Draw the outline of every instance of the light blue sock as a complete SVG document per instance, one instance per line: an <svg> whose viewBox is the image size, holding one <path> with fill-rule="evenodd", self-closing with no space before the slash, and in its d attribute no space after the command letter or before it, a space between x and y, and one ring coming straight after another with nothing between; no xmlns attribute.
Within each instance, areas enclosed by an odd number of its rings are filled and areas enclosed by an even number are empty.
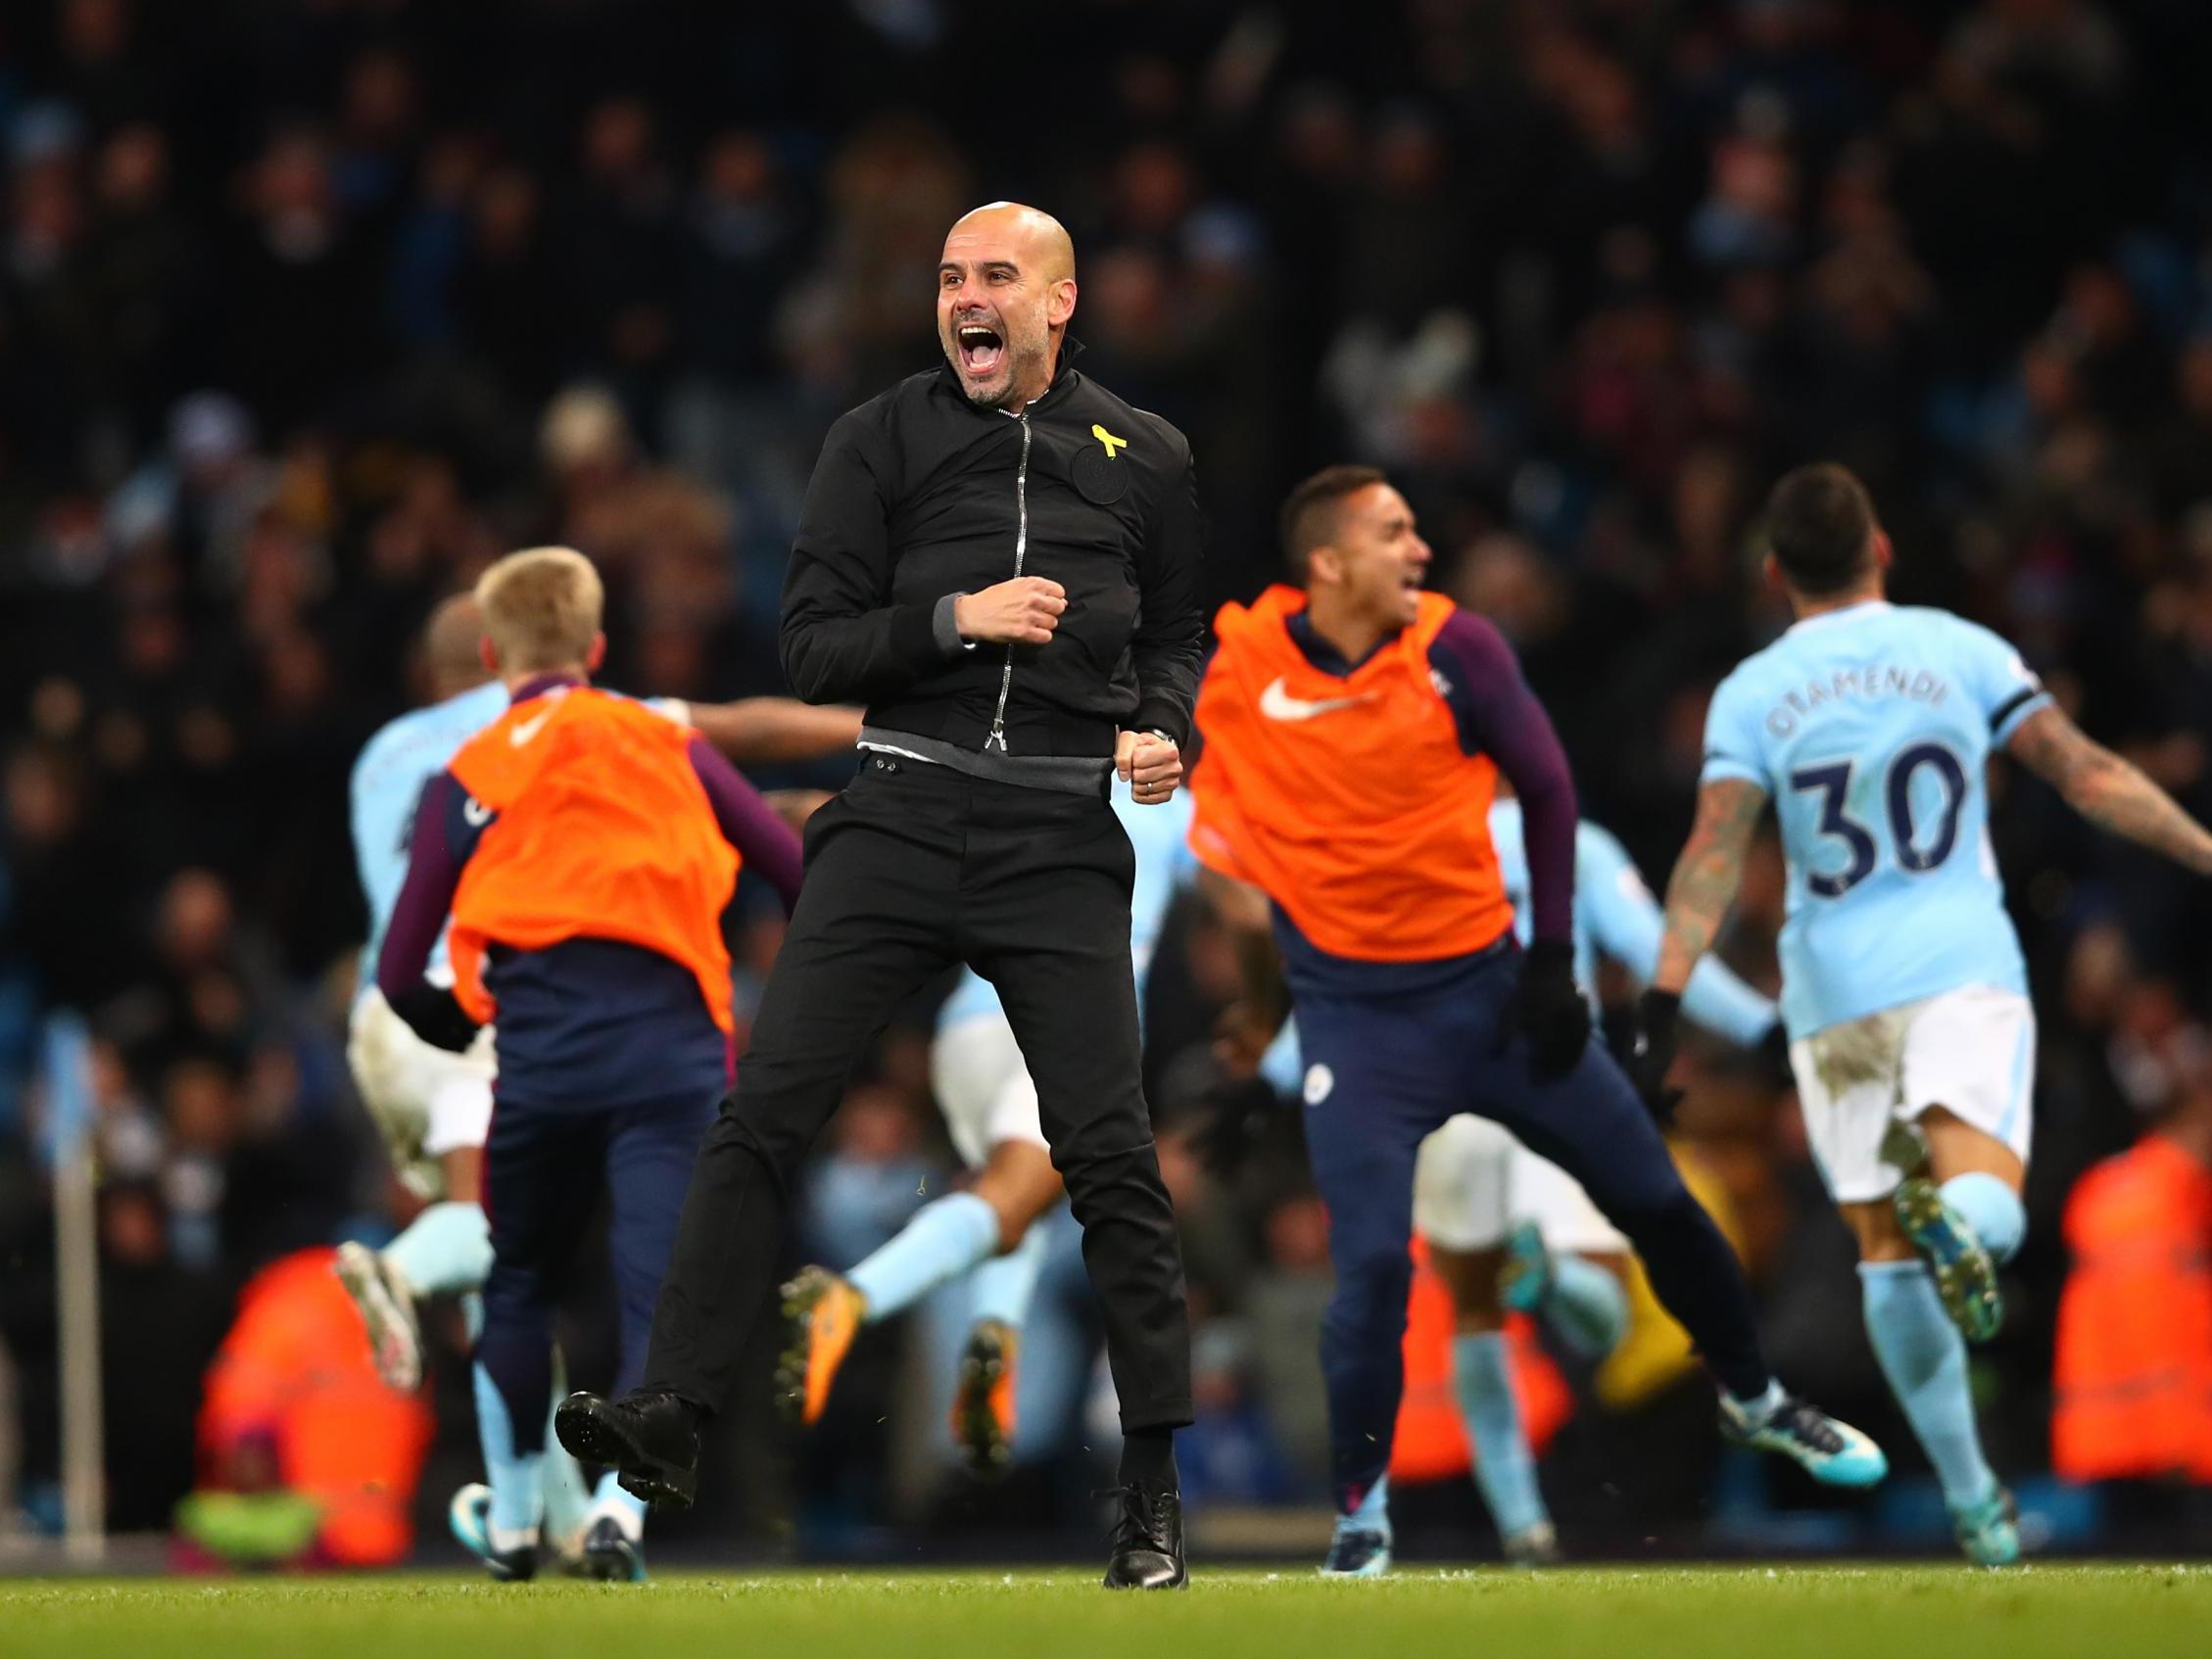
<svg viewBox="0 0 2212 1659"><path fill-rule="evenodd" d="M1984 1172L1967 1172L1943 1183L1940 1196L1963 1218L1994 1260L2000 1264L2010 1261L2023 1243L2027 1222L2024 1208L2018 1196L1999 1177Z"/></svg>
<svg viewBox="0 0 2212 1659"><path fill-rule="evenodd" d="M1392 1532L1388 1511L1388 1479L1386 1474L1376 1478L1354 1510L1337 1518L1336 1527L1338 1532L1359 1531L1378 1532L1389 1538Z"/></svg>
<svg viewBox="0 0 2212 1659"><path fill-rule="evenodd" d="M994 1318L1019 1331L1025 1321L1048 1245L1047 1227L1040 1223L1032 1225L1014 1251L988 1259L971 1275L973 1318L978 1321Z"/></svg>
<svg viewBox="0 0 2212 1659"><path fill-rule="evenodd" d="M577 1460L561 1446L554 1429L553 1416L566 1393L564 1363L556 1349L553 1360L553 1383L544 1434L540 1480L543 1495L543 1534L556 1547L565 1547L584 1525L593 1500Z"/></svg>
<svg viewBox="0 0 2212 1659"><path fill-rule="evenodd" d="M989 1257L996 1249L1000 1230L996 1213L986 1202L971 1193L955 1193L931 1203L915 1213L899 1233L851 1270L846 1278L866 1300L868 1321L882 1320L905 1308L938 1285L964 1273Z"/></svg>
<svg viewBox="0 0 2212 1659"><path fill-rule="evenodd" d="M1457 1334L1453 1343L1455 1389L1465 1426L1475 1454L1473 1476L1502 1538L1511 1537L1548 1520L1536 1477L1534 1460L1524 1434L1513 1378L1510 1346L1502 1331Z"/></svg>
<svg viewBox="0 0 2212 1659"><path fill-rule="evenodd" d="M444 1202L427 1207L382 1253L420 1296L473 1291L481 1287L494 1262L487 1215L480 1206L471 1203Z"/></svg>
<svg viewBox="0 0 2212 1659"><path fill-rule="evenodd" d="M506 1403L486 1368L480 1363L473 1365L473 1381L480 1439L491 1494L489 1521L495 1547L505 1548L538 1534L545 1509L541 1479L542 1454L518 1452Z"/></svg>
<svg viewBox="0 0 2212 1659"><path fill-rule="evenodd" d="M1927 1265L1915 1261L1861 1263L1863 1311L1870 1340L1885 1376L1936 1470L1948 1502L1955 1509L1986 1499L1997 1483L1980 1448L1971 1399L1964 1340L1944 1307Z"/></svg>
<svg viewBox="0 0 2212 1659"><path fill-rule="evenodd" d="M646 1528L647 1502L619 1487L617 1473L610 1469L602 1476L593 1496L591 1514L595 1521L603 1516L612 1516L628 1538L634 1540L641 1539Z"/></svg>
<svg viewBox="0 0 2212 1659"><path fill-rule="evenodd" d="M1552 1256L1550 1281L1539 1310L1548 1326L1581 1356L1594 1360L1603 1359L1618 1345L1627 1328L1629 1313L1628 1300L1619 1279L1606 1268L1577 1256L1563 1252Z"/></svg>

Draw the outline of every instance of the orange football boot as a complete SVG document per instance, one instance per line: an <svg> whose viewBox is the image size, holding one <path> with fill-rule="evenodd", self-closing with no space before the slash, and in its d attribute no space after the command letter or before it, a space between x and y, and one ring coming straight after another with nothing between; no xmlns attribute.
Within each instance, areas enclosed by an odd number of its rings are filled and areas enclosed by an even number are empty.
<svg viewBox="0 0 2212 1659"><path fill-rule="evenodd" d="M788 1336L775 1380L778 1401L787 1414L811 1427L824 1415L833 1382L862 1324L866 1302L848 1281L823 1267L809 1265L783 1287L780 1298Z"/></svg>
<svg viewBox="0 0 2212 1659"><path fill-rule="evenodd" d="M992 1479L1003 1473L1010 1463L1015 1430L1016 1359L1019 1342L1018 1331L1000 1320L986 1319L976 1323L963 1350L952 1416L952 1433L971 1474L980 1479Z"/></svg>

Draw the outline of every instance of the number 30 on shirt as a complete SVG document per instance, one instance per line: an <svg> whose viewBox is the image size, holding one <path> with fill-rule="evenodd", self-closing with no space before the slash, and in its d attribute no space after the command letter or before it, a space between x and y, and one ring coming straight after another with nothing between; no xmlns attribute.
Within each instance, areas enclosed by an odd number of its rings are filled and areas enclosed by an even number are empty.
<svg viewBox="0 0 2212 1659"><path fill-rule="evenodd" d="M1920 742L1899 752L1888 765L1881 793L1895 865L1908 874L1926 874L1940 868L1954 852L1967 784L1965 769L1953 751L1938 742ZM1819 795L1819 832L1840 840L1847 856L1842 870L1809 873L1806 889L1818 898L1839 899L1876 871L1882 850L1873 830L1847 810L1858 762L1851 759L1803 768L1790 774L1792 789ZM1923 772L1938 781L1941 798L1925 823L1913 804L1913 786Z"/></svg>

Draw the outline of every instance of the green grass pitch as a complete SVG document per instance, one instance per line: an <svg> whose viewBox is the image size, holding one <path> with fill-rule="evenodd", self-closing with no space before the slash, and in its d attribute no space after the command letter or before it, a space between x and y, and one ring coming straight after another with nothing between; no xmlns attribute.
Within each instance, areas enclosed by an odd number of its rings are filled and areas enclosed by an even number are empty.
<svg viewBox="0 0 2212 1659"><path fill-rule="evenodd" d="M739 1655L783 1659L1111 1656L1117 1658L1385 1659L1432 1654L1481 1659L1650 1659L1844 1655L1950 1659L1977 1654L2112 1659L2212 1654L2212 1566L2044 1565L1996 1574L1955 1567L1875 1566L1409 1571L1379 1582L1322 1583L1308 1570L1205 1569L1183 1595L1107 1595L1089 1573L1060 1572L905 1574L789 1571L755 1576L669 1575L642 1588L553 1582L505 1587L461 1577L0 1582L0 1652L12 1659L130 1655L134 1659L447 1659Z"/></svg>

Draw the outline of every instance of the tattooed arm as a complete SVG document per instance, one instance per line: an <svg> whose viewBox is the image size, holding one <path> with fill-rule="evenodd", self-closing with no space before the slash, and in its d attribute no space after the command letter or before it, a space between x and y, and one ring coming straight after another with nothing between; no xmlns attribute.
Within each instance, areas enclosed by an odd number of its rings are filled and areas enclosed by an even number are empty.
<svg viewBox="0 0 2212 1659"><path fill-rule="evenodd" d="M2009 739L2006 751L2052 785L2073 809L2095 825L2162 854L2200 875L2212 875L2212 835L2139 768L2087 736L2063 711L2048 705L2027 718Z"/></svg>
<svg viewBox="0 0 2212 1659"><path fill-rule="evenodd" d="M1742 779L1721 778L1701 786L1696 824L1668 882L1660 955L1652 988L1678 997L1700 958L1711 947L1741 882L1744 859L1767 798L1758 786Z"/></svg>

